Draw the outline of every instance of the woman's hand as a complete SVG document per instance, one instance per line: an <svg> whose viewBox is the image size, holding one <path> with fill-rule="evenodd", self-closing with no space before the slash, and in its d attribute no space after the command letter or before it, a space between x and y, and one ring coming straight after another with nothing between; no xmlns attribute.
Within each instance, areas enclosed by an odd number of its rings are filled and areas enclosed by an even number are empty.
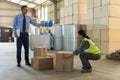
<svg viewBox="0 0 120 80"><path fill-rule="evenodd" d="M63 59L68 59L74 56L74 54L67 54L63 56Z"/></svg>

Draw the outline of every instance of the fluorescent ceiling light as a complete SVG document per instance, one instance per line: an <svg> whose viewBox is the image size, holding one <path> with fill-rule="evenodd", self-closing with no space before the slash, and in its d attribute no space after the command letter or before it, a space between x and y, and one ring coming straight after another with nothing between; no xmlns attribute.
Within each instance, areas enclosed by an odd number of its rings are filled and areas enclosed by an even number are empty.
<svg viewBox="0 0 120 80"><path fill-rule="evenodd" d="M34 1L32 0L27 0L30 1Z"/></svg>
<svg viewBox="0 0 120 80"><path fill-rule="evenodd" d="M11 2L16 3L18 3L22 0L11 0ZM9 1L10 1L10 0L9 0Z"/></svg>
<svg viewBox="0 0 120 80"><path fill-rule="evenodd" d="M25 1L22 1L18 4L23 5L27 5L29 3Z"/></svg>
<svg viewBox="0 0 120 80"><path fill-rule="evenodd" d="M38 4L40 4L48 0L35 0L34 2Z"/></svg>
<svg viewBox="0 0 120 80"><path fill-rule="evenodd" d="M32 8L36 6L35 4L29 4L28 7Z"/></svg>

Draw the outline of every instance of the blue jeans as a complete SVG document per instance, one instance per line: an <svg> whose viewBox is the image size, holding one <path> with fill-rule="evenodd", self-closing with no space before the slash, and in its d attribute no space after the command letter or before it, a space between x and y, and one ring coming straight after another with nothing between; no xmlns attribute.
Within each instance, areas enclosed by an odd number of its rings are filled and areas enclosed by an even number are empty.
<svg viewBox="0 0 120 80"><path fill-rule="evenodd" d="M92 67L89 61L90 60L98 60L102 57L101 56L100 54L93 54L82 52L84 53L82 53L79 55L82 63L83 69L92 69Z"/></svg>
<svg viewBox="0 0 120 80"><path fill-rule="evenodd" d="M28 33L20 33L20 37L18 38L17 39L17 56L16 54L17 59L17 63L20 64L21 60L21 51L22 45L23 45L25 52L25 61L28 62L29 62L29 38Z"/></svg>

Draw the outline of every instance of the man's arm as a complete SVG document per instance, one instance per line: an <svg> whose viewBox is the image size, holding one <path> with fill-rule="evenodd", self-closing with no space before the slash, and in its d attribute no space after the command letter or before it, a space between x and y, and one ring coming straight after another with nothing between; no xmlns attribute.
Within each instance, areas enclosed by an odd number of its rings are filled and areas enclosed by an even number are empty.
<svg viewBox="0 0 120 80"><path fill-rule="evenodd" d="M40 26L44 26L44 23L43 22L37 23L32 19L30 17L30 23L35 26L40 27Z"/></svg>
<svg viewBox="0 0 120 80"><path fill-rule="evenodd" d="M18 38L18 36L16 32L17 28L17 26L16 28L18 20L17 16L15 16L13 22L13 32L15 37Z"/></svg>
<svg viewBox="0 0 120 80"><path fill-rule="evenodd" d="M15 16L13 22L13 31L16 32L16 31L17 27L16 29L18 18L17 20L17 16Z"/></svg>

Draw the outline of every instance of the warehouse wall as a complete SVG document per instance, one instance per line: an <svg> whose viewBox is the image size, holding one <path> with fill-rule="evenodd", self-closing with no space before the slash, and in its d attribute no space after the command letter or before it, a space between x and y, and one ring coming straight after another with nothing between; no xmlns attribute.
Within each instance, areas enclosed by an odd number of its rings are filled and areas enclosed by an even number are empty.
<svg viewBox="0 0 120 80"><path fill-rule="evenodd" d="M11 27L12 25L13 19L15 15L21 12L20 7L19 5L5 1L0 1L0 26L6 26ZM32 15L29 11L28 14L29 15L31 16Z"/></svg>

